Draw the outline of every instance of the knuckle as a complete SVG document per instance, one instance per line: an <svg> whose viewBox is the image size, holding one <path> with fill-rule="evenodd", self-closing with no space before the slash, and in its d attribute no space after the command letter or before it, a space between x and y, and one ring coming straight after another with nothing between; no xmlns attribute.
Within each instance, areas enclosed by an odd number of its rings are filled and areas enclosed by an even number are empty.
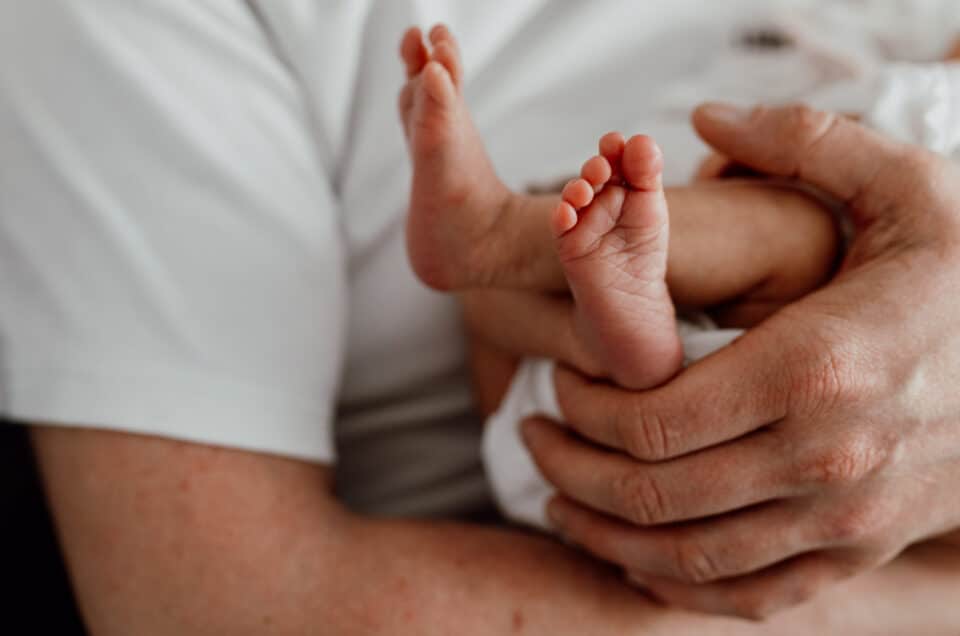
<svg viewBox="0 0 960 636"><path fill-rule="evenodd" d="M625 473L615 481L613 485L615 501L627 520L641 526L655 525L664 522L668 517L668 512L665 496L657 481L640 468Z"/></svg>
<svg viewBox="0 0 960 636"><path fill-rule="evenodd" d="M696 584L710 583L723 577L717 563L709 551L699 542L692 540L681 540L676 543L673 549L673 565L676 575L684 582Z"/></svg>
<svg viewBox="0 0 960 636"><path fill-rule="evenodd" d="M858 544L875 540L878 535L882 534L887 522L885 507L872 502L866 502L851 506L827 519L825 526L826 540L835 544Z"/></svg>
<svg viewBox="0 0 960 636"><path fill-rule="evenodd" d="M828 335L811 334L811 338L788 353L788 367L792 373L789 384L791 411L798 414L815 415L857 403L870 393L873 382L868 365L864 365L848 347L833 344L834 338Z"/></svg>
<svg viewBox="0 0 960 636"><path fill-rule="evenodd" d="M632 409L618 419L617 426L623 449L629 454L644 461L661 461L669 457L670 447L665 420L658 414L650 411L638 412Z"/></svg>
<svg viewBox="0 0 960 636"><path fill-rule="evenodd" d="M860 449L849 443L845 443L819 452L810 460L801 472L804 482L818 485L831 486L844 486L857 482L868 471L866 454Z"/></svg>
<svg viewBox="0 0 960 636"><path fill-rule="evenodd" d="M814 146L822 139L834 124L836 120L836 116L826 112L817 110L805 104L793 104L785 108L785 121L789 130L793 131L796 141L804 147Z"/></svg>
<svg viewBox="0 0 960 636"><path fill-rule="evenodd" d="M895 440L879 439L869 433L857 432L849 432L835 442L829 448L816 450L800 469L801 482L818 486L843 488L862 482L894 463L899 453L897 449L900 444Z"/></svg>
<svg viewBox="0 0 960 636"><path fill-rule="evenodd" d="M820 484L829 485L845 485L856 482L865 471L865 460L864 455L850 444L846 444L821 452L811 463L807 471L809 481Z"/></svg>

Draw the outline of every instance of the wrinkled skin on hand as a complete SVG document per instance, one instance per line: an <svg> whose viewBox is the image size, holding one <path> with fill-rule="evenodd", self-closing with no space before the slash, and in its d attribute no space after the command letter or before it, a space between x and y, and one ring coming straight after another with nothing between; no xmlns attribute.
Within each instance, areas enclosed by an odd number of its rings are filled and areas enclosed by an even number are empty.
<svg viewBox="0 0 960 636"><path fill-rule="evenodd" d="M695 364L665 386L646 392L629 392L562 368L557 374L557 389L568 428L538 419L524 423L525 439L543 473L561 493L548 510L556 526L570 541L615 564L664 601L703 611L759 618L803 601L832 583L884 565L912 544L960 529L960 168L919 148L890 141L846 118L802 107L760 108L750 111L708 104L694 116L698 132L721 155L762 174L793 179L819 189L845 206L856 231L839 274L827 287L784 309L725 349Z"/></svg>

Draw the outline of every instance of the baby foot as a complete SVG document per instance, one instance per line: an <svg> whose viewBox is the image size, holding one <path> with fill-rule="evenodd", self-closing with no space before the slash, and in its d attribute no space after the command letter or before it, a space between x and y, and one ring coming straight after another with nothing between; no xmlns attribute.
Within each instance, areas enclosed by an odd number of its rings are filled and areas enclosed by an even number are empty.
<svg viewBox="0 0 960 636"><path fill-rule="evenodd" d="M399 109L413 165L413 179L407 227L408 252L415 272L427 284L437 289L448 290L484 284L487 273L485 253L489 248L484 238L508 203L511 194L497 176L468 110L462 91L462 67L457 43L446 26L435 26L428 35L432 51L426 46L419 28L409 29L401 42L401 56L406 66L408 80L400 95Z"/></svg>
<svg viewBox="0 0 960 636"><path fill-rule="evenodd" d="M576 302L577 328L581 337L618 383L628 388L643 389L659 385L675 374L682 364L682 347L677 332L674 309L665 281L669 232L668 209L662 186L662 153L649 137L637 136L627 141L619 134L611 133L600 140L600 154L585 163L580 178L568 183L552 220L558 254Z"/></svg>

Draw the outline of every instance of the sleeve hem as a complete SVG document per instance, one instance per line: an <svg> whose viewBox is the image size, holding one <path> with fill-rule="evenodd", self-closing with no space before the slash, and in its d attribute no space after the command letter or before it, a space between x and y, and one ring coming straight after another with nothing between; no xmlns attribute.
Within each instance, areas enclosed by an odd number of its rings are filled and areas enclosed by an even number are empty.
<svg viewBox="0 0 960 636"><path fill-rule="evenodd" d="M115 372L33 367L9 369L8 381L0 399L0 414L22 423L106 430L155 436L177 440L278 455L318 463L333 463L335 454L331 425L332 408L321 406L332 396L323 396L319 386L316 397L309 400L254 385L243 385L234 380L212 378L195 372L142 374L128 370Z"/></svg>

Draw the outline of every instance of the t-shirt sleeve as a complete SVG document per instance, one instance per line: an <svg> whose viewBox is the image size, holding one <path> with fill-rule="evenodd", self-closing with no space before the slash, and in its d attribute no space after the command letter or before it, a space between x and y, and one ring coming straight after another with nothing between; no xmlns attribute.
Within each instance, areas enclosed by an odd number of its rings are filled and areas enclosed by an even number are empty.
<svg viewBox="0 0 960 636"><path fill-rule="evenodd" d="M311 124L314 119L294 76L244 2L103 0L94 2L9 2L0 4L0 413L13 420L118 430L280 454L321 462L333 460L331 421L344 340L345 285L344 258L328 153Z"/></svg>

